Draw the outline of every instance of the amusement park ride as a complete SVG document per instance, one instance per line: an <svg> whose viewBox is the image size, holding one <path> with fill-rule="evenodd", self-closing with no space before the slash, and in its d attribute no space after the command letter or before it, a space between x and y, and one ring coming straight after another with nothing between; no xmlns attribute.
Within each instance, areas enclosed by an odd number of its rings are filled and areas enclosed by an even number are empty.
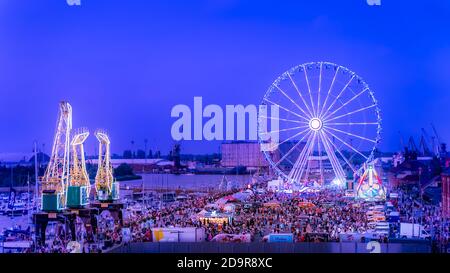
<svg viewBox="0 0 450 273"><path fill-rule="evenodd" d="M377 175L373 164L375 150L381 139L381 113L374 93L363 79L351 70L337 64L326 62L313 62L296 66L284 73L274 81L267 91L261 105L279 106L279 117L275 117L279 122L277 130L279 142L275 143L277 148L270 151L263 150L264 155L274 171L284 183L281 190L290 191L296 191L319 190L328 185L342 188L346 184L358 181L359 198L368 199L383 198L384 189ZM274 117L259 116L258 122L260 145L267 145L266 132L260 128L266 128L267 119L274 119ZM382 191L371 191L380 187ZM378 197L370 194L380 193Z"/></svg>
<svg viewBox="0 0 450 273"><path fill-rule="evenodd" d="M99 142L99 153L97 174L95 178L95 201L90 203L91 191L91 185L86 166L84 143L91 133L86 129L81 129L72 134L72 106L67 102L60 102L56 131L49 163L42 179L41 200L41 210L33 215L36 228L36 233L42 242L45 242L45 232L48 222L55 221L63 223L70 228L73 240L75 240L75 222L78 217L87 227L92 228L95 233L96 218L102 211L108 210L118 221L122 222L122 212L123 204L117 201L119 197L119 184L114 180L112 166L110 160L110 141L108 135L103 131L97 131L95 134Z"/></svg>
<svg viewBox="0 0 450 273"><path fill-rule="evenodd" d="M365 170L364 174L360 177L356 191L356 198L367 201L381 201L386 199L386 190L382 183L382 182L373 164L369 164L365 166Z"/></svg>

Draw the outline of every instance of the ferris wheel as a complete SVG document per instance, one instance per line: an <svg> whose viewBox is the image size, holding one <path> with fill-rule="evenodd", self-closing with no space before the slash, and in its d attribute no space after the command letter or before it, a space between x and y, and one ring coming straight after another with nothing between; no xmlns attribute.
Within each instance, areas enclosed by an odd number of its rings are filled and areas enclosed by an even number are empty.
<svg viewBox="0 0 450 273"><path fill-rule="evenodd" d="M346 180L361 175L364 164L369 163L373 160L375 148L380 141L381 123L381 116L377 101L372 91L363 79L347 68L329 62L313 62L297 66L284 73L274 81L264 96L262 104L278 108L278 115L274 117L268 114L264 116L260 113L258 120L259 140L261 145L267 145L267 140L262 135L277 133L279 137L274 149L268 151L263 149L266 158L277 174L289 185L293 187L298 186L302 187L309 184L322 185L329 183L343 185ZM278 124L277 130L269 130L265 132L260 128L267 128L275 119Z"/></svg>

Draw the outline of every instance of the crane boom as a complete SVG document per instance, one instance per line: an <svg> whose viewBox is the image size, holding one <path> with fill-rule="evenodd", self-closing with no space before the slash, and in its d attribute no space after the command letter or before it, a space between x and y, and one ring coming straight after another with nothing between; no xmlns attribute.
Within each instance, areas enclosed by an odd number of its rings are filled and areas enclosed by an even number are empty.
<svg viewBox="0 0 450 273"><path fill-rule="evenodd" d="M84 143L88 137L90 133L85 129L83 129L78 133L73 136L71 144L72 148L72 156L73 160L72 164L70 182L70 186L90 186L89 177L87 173L84 148Z"/></svg>
<svg viewBox="0 0 450 273"><path fill-rule="evenodd" d="M113 174L113 170L112 165L110 159L110 140L108 134L102 131L96 131L95 134L99 142L99 149L98 166L97 173L95 179L95 186L97 194L97 198L101 201L109 201L113 200L118 199L118 188L114 180Z"/></svg>
<svg viewBox="0 0 450 273"><path fill-rule="evenodd" d="M59 105L59 113L57 121L56 130L49 162L42 181L42 209L45 211L52 211L64 209L66 202L66 192L69 181L70 167L70 135L72 128L72 106L67 102L62 101Z"/></svg>
<svg viewBox="0 0 450 273"><path fill-rule="evenodd" d="M436 149L435 154L436 152L436 156L440 158L441 154L441 147L442 143L441 142L438 134L436 129L432 123L431 122L431 126L433 130L436 140L437 140Z"/></svg>
<svg viewBox="0 0 450 273"><path fill-rule="evenodd" d="M403 136L400 131L398 132L400 139L400 148L401 152L403 152L405 148Z"/></svg>
<svg viewBox="0 0 450 273"><path fill-rule="evenodd" d="M74 135L71 142L72 150L72 161L71 168L68 191L67 193L68 197L67 207L80 207L88 204L90 192L91 187L89 177L87 172L86 165L84 147L84 143L89 136L89 131L83 128L78 130Z"/></svg>
<svg viewBox="0 0 450 273"><path fill-rule="evenodd" d="M423 141L423 148L424 152L427 152L427 155L432 155L434 152L434 139L430 138L428 134L424 128L421 128L422 134L422 140L420 141ZM431 145L429 146L427 144L427 143ZM429 148L431 146L431 151Z"/></svg>
<svg viewBox="0 0 450 273"><path fill-rule="evenodd" d="M428 147L426 139L424 135L422 135L420 141L419 148L420 146L420 151L423 156L428 156L430 155L430 151Z"/></svg>
<svg viewBox="0 0 450 273"><path fill-rule="evenodd" d="M408 142L408 147L409 151L414 152L418 152L417 146L415 142L413 137L411 135Z"/></svg>

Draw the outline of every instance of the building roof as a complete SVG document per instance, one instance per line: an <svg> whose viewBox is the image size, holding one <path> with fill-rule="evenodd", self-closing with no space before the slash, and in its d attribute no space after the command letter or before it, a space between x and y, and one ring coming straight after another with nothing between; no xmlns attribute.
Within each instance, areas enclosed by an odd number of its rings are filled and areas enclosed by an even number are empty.
<svg viewBox="0 0 450 273"><path fill-rule="evenodd" d="M28 161L33 155L33 153L0 153L0 162L13 162Z"/></svg>
<svg viewBox="0 0 450 273"><path fill-rule="evenodd" d="M399 173L405 171L418 171L420 167L421 168L424 168L428 166L429 161L407 160L397 166L392 168L391 168L390 172L395 173Z"/></svg>
<svg viewBox="0 0 450 273"><path fill-rule="evenodd" d="M111 164L114 165L126 164L131 165L158 165L162 166L167 165L173 165L173 161L169 161L164 159L111 159ZM96 164L98 163L98 159L91 159L87 161L92 164Z"/></svg>

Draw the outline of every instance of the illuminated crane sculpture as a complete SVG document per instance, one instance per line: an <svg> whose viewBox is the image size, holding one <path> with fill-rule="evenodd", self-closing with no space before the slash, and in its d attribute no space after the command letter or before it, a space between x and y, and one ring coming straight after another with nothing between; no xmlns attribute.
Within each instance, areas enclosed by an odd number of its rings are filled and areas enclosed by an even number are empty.
<svg viewBox="0 0 450 273"><path fill-rule="evenodd" d="M91 187L89 178L86 167L84 147L84 143L88 137L90 133L87 129L81 129L76 133L74 135L71 142L72 150L72 162L70 171L70 175L69 184L67 192L67 207L72 208L78 208L86 205L89 203L90 189Z"/></svg>
<svg viewBox="0 0 450 273"><path fill-rule="evenodd" d="M97 199L102 202L111 202L115 200L119 199L119 189L118 185L114 180L113 173L113 169L110 160L110 140L106 132L101 131L97 131L95 134L99 142L99 147L98 168L97 173L95 179L95 186L97 194Z"/></svg>
<svg viewBox="0 0 450 273"><path fill-rule="evenodd" d="M59 113L55 135L50 159L42 181L42 211L60 211L66 207L67 196L66 193L69 181L70 151L70 135L72 127L72 106L67 102L60 102Z"/></svg>

